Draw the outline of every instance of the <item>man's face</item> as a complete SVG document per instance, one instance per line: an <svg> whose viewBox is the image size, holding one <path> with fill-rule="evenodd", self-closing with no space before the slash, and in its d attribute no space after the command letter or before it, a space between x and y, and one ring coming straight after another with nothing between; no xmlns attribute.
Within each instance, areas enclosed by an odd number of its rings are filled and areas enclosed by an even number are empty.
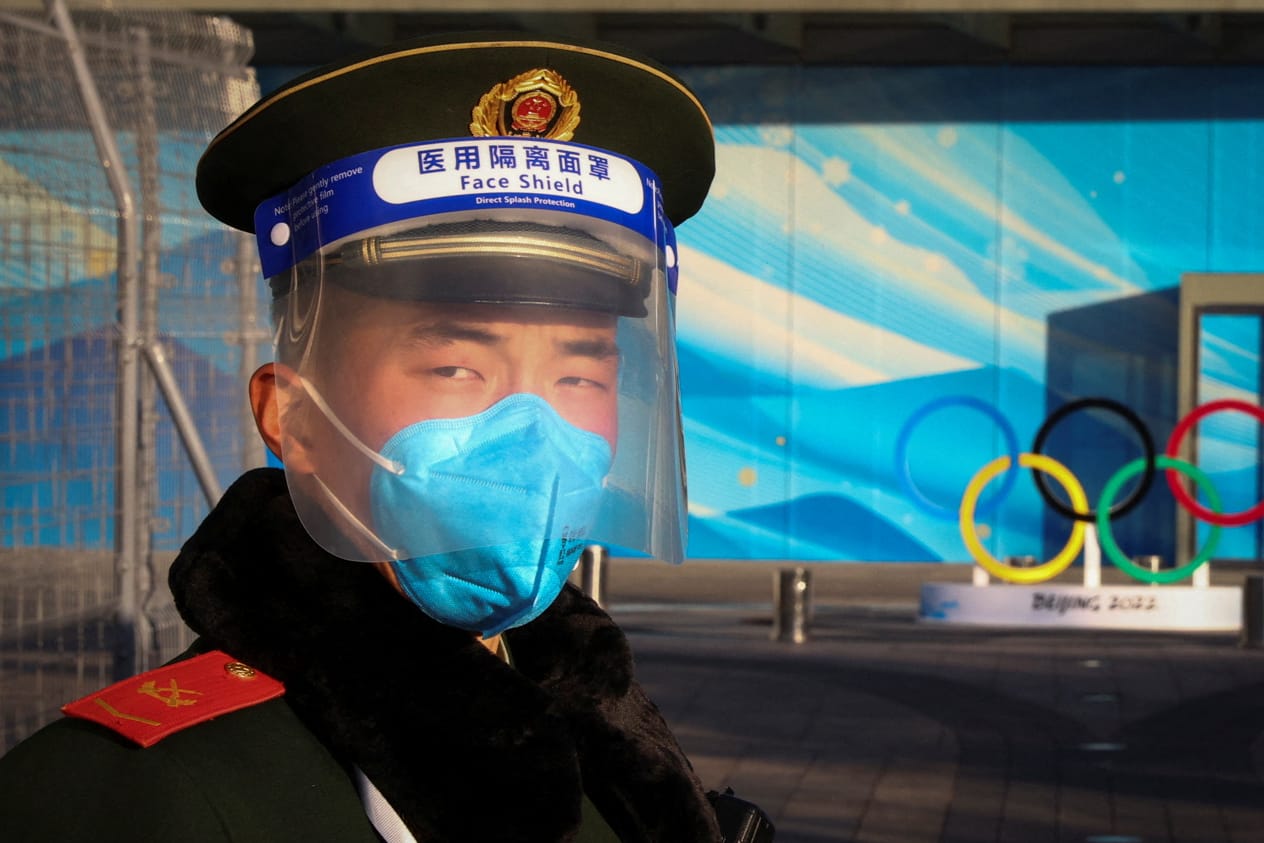
<svg viewBox="0 0 1264 843"><path fill-rule="evenodd" d="M330 285L325 290L310 369L301 373L316 387L338 417L365 445L377 452L397 431L422 420L471 417L514 393L531 393L544 399L570 424L603 437L616 448L619 359L615 316L554 307L432 303L370 298ZM297 404L303 417L299 424L312 468L360 518L367 514L368 480L372 467L294 387L288 399L282 395L281 413Z"/></svg>

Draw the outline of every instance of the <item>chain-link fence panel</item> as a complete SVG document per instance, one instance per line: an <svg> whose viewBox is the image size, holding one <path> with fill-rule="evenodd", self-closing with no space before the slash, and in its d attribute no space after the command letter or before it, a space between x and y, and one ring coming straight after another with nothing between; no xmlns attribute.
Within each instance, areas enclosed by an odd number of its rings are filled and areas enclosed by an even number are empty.
<svg viewBox="0 0 1264 843"><path fill-rule="evenodd" d="M193 170L209 138L258 98L249 33L228 20L183 14L77 8L62 19L51 5L49 15L0 13L0 489L0 752L55 716L60 704L112 681L121 668L150 667L186 646L190 637L171 608L165 585L170 558L208 510L212 498L245 467L263 463L263 453L248 417L243 378L265 351L267 339L263 292L249 241L205 215L195 196ZM94 110L78 69L86 70L101 106ZM119 608L134 606L134 624ZM113 145L118 165L102 150Z"/></svg>

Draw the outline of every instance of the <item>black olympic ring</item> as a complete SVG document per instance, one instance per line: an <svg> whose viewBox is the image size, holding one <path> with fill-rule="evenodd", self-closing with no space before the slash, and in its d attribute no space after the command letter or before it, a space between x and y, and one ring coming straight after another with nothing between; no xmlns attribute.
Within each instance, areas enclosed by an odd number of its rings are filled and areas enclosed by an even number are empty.
<svg viewBox="0 0 1264 843"><path fill-rule="evenodd" d="M1153 480L1156 471L1155 446L1149 430L1136 413L1119 402L1104 398L1082 398L1067 403L1048 416L1038 431L1031 450L1034 454L1039 454L1053 426L1064 417L1080 409L1099 408L1113 411L1124 418L1141 439L1145 454L1145 468L1140 481L1131 494L1111 507L1108 512L1108 517L1113 520L1134 508L1146 494ZM1042 472L1034 472L1035 485L1043 499L1055 510L1064 516L1078 521L1093 522L1098 518L1096 511L1080 513L1069 507L1057 498L1048 487L1048 482Z"/></svg>

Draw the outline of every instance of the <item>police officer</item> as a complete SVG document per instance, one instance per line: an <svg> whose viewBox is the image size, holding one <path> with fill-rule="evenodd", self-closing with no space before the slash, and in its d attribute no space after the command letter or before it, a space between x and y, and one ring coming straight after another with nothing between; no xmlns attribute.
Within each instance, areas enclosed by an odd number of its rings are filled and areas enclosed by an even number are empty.
<svg viewBox="0 0 1264 843"><path fill-rule="evenodd" d="M260 433L285 468L251 471L234 484L183 549L169 576L176 604L200 641L184 659L69 704L68 714L0 759L0 808L6 840L716 841L720 832L702 787L661 716L636 683L625 637L601 610L565 583L585 544L599 542L679 563L684 549L683 465L672 322L677 267L674 227L699 209L713 174L713 138L706 112L684 83L649 61L612 47L540 37L478 35L399 44L309 73L261 100L213 140L198 167L198 194L213 216L257 236L263 270L272 287L276 358L251 379L250 396Z"/></svg>

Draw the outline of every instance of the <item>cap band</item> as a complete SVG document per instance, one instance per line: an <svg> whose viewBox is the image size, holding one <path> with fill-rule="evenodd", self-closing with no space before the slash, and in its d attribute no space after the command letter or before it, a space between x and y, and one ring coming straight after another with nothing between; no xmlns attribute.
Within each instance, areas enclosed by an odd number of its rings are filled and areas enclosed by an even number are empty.
<svg viewBox="0 0 1264 843"><path fill-rule="evenodd" d="M255 227L263 273L270 278L285 272L324 246L378 226L429 216L458 212L527 209L569 213L614 223L645 237L673 260L675 252L674 233L662 210L659 180L653 172L636 161L605 150L578 144L519 137L450 139L385 148L351 156L318 168L287 191L262 202L255 211ZM675 290L675 266L668 266L669 288Z"/></svg>

